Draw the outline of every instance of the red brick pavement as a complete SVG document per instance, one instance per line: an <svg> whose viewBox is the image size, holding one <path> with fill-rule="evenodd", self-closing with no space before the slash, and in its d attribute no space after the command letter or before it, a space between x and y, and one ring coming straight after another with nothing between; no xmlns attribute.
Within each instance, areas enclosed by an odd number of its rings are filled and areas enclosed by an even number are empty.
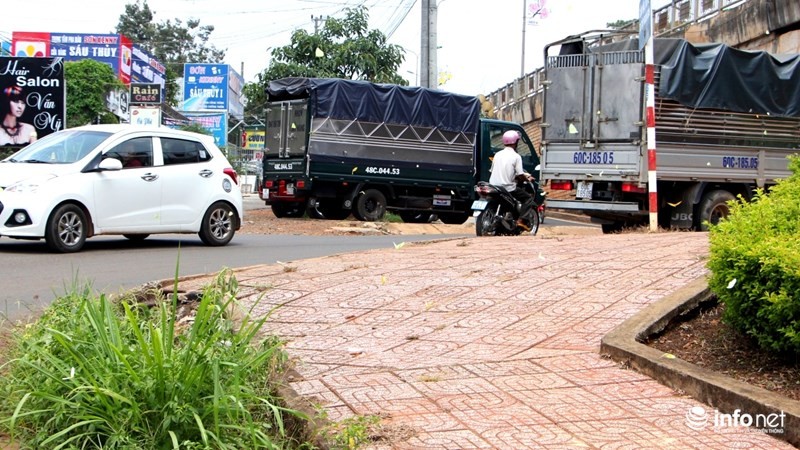
<svg viewBox="0 0 800 450"><path fill-rule="evenodd" d="M617 234L613 235L468 238L382 249L236 270L245 306L252 306L258 315L271 313L268 323L270 331L287 339L287 349L303 378L291 387L322 405L333 421L355 415L382 414L384 424L411 427L415 433L410 439L372 448L428 449L619 448L793 448L785 442L744 427L687 426L687 415L693 407L702 407L712 419L715 410L597 354L602 336L642 308L704 274L708 243L706 233Z"/></svg>

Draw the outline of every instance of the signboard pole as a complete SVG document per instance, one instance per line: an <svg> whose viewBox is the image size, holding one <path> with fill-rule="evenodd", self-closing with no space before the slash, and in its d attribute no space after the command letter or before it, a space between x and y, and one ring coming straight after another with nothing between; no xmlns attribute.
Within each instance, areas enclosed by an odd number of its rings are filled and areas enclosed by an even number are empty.
<svg viewBox="0 0 800 450"><path fill-rule="evenodd" d="M652 9L650 0L640 0L640 21L639 45L640 51L644 47L645 70L646 120L646 135L648 162L649 222L650 231L658 231L658 199L657 188L656 147L655 102L655 88L654 83L655 75L652 24Z"/></svg>

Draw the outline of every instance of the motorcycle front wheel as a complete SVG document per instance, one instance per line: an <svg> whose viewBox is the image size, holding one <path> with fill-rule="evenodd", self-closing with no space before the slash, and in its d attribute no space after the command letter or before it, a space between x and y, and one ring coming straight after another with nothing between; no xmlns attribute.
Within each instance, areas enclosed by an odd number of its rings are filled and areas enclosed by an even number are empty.
<svg viewBox="0 0 800 450"><path fill-rule="evenodd" d="M495 210L497 205L490 203L485 208L478 216L476 219L476 236L492 236L496 235L496 223L495 216L496 218Z"/></svg>

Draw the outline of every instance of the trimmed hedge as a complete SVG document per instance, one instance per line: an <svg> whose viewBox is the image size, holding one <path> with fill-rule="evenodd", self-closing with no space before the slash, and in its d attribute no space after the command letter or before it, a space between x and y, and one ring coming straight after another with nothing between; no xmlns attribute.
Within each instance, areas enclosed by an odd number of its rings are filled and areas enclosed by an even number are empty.
<svg viewBox="0 0 800 450"><path fill-rule="evenodd" d="M782 353L800 353L800 157L793 155L790 159L791 176L781 181L768 192L759 190L751 203L741 199L731 202L731 214L717 225L710 227L710 258L707 266L711 272L709 287L726 306L723 319L738 331L753 337L762 348Z"/></svg>

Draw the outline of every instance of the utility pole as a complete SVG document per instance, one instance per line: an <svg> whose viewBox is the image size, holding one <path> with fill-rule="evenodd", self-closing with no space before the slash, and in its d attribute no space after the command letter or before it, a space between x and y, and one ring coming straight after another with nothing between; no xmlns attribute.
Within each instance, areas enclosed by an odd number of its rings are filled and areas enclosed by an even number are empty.
<svg viewBox="0 0 800 450"><path fill-rule="evenodd" d="M438 89L437 42L437 0L421 0L421 38L420 61L420 87Z"/></svg>
<svg viewBox="0 0 800 450"><path fill-rule="evenodd" d="M326 18L322 16L321 15L316 17L312 14L311 18L314 23L314 34L317 34L320 24L324 22Z"/></svg>

